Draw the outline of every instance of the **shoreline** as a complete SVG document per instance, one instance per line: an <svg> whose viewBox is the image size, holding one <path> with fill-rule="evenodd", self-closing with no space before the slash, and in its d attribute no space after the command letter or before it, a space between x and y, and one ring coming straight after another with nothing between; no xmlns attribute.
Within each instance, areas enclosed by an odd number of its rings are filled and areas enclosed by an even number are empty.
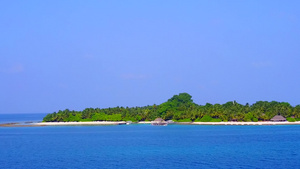
<svg viewBox="0 0 300 169"><path fill-rule="evenodd" d="M0 124L0 127L33 127L52 126L82 126L87 125L85 126L92 125L98 126L105 125L124 125L128 124L124 121L93 121L89 122L42 122L26 124L14 123L10 123ZM175 122L169 125L177 124L178 125L241 125L239 126L248 125L300 125L300 121L292 122L284 121L286 122L276 122L267 121L263 122ZM150 124L153 122L149 121L142 121L133 123L131 124Z"/></svg>
<svg viewBox="0 0 300 169"><path fill-rule="evenodd" d="M300 121L294 122L287 122L289 121L281 122L276 122L266 121L264 122L175 122L172 124L187 125L300 125ZM32 125L54 126L57 125L126 125L126 122L124 121L117 122L107 121L94 121L92 122L47 122L35 123ZM153 122L149 121L140 121L132 124L150 124Z"/></svg>
<svg viewBox="0 0 300 169"><path fill-rule="evenodd" d="M202 125L300 125L300 121L292 122L284 121L286 122L276 122L267 121L263 122L192 122L189 124Z"/></svg>
<svg viewBox="0 0 300 169"><path fill-rule="evenodd" d="M89 122L47 122L33 123L33 125L42 126L60 126L77 125L124 125L127 123L124 121L115 121L117 122L111 121L91 121Z"/></svg>

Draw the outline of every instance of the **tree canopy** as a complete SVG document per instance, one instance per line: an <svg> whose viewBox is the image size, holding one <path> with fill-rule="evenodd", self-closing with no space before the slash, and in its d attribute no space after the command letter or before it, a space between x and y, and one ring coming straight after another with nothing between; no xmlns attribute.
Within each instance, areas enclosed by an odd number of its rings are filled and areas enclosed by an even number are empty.
<svg viewBox="0 0 300 169"><path fill-rule="evenodd" d="M286 102L278 102L274 101L270 102L264 101L259 101L251 105L247 104L243 105L238 103L235 101L230 101L223 104L212 104L208 103L204 105L198 105L193 102L192 96L187 93L181 93L174 96L167 101L159 105L150 105L142 107L122 107L106 108L102 109L98 108L87 108L82 111L76 111L67 109L48 114L44 117L43 121L48 122L57 122L80 121L151 121L158 117L165 119L163 120L186 121L199 121L203 122L212 121L216 122L223 121L267 121L279 114L285 117L290 121L300 121L300 104L294 107Z"/></svg>

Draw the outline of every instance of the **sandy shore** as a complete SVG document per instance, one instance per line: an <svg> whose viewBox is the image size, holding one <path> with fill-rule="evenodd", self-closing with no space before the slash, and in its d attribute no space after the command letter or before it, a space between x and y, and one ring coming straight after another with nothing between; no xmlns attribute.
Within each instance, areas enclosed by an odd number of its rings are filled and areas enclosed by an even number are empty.
<svg viewBox="0 0 300 169"><path fill-rule="evenodd" d="M0 127L29 127L48 126L69 126L88 125L126 125L126 121L113 122L115 121L94 121L90 122L46 122L32 123L28 125L26 124L12 123L0 124ZM176 122L173 124L188 125L300 125L300 121L294 122L273 122L268 121L264 122ZM149 121L141 121L137 123L135 124L151 124L151 122Z"/></svg>
<svg viewBox="0 0 300 169"><path fill-rule="evenodd" d="M2 123L4 124L0 124L0 127L38 127L43 125L36 125L28 124L14 123Z"/></svg>
<svg viewBox="0 0 300 169"><path fill-rule="evenodd" d="M264 122L192 122L187 124L202 125L300 125L300 121L294 122L287 122L289 121L283 122L275 122L268 121Z"/></svg>
<svg viewBox="0 0 300 169"><path fill-rule="evenodd" d="M123 125L127 123L124 121L112 122L114 121L94 121L92 122L45 122L35 123L32 125L48 126L67 125ZM137 124L151 124L151 122L149 121L141 121L139 122L135 123Z"/></svg>
<svg viewBox="0 0 300 169"><path fill-rule="evenodd" d="M268 121L266 122L176 122L173 124L177 124L196 125L300 125L300 121L296 122L272 122ZM93 122L48 122L34 123L33 125L51 126L62 125L123 125L127 123L124 121L117 122L107 121L95 121ZM151 124L151 122L149 121L141 121L136 124Z"/></svg>
<svg viewBox="0 0 300 169"><path fill-rule="evenodd" d="M124 121L115 122L111 121L93 121L91 122L46 122L34 123L31 125L42 126L57 126L74 125L123 125L127 123Z"/></svg>
<svg viewBox="0 0 300 169"><path fill-rule="evenodd" d="M149 121L141 121L136 124L151 124L153 122Z"/></svg>

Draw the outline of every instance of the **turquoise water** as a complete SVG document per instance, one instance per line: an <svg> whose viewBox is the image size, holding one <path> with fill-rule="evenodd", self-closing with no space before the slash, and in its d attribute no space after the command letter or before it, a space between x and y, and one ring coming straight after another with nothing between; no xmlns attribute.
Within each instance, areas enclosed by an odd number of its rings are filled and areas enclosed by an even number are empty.
<svg viewBox="0 0 300 169"><path fill-rule="evenodd" d="M182 125L157 126L145 125L123 125L121 126L60 126L38 127L0 127L0 168L110 168L250 168L300 168L300 126L214 126Z"/></svg>

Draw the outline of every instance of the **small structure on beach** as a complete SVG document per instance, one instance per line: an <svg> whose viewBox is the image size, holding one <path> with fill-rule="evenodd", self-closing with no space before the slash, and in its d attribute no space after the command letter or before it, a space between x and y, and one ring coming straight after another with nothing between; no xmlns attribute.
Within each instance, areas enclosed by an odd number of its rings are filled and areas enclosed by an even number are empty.
<svg viewBox="0 0 300 169"><path fill-rule="evenodd" d="M270 118L270 121L275 122L283 122L287 121L285 117L284 119L284 117L280 115L278 115L274 116L271 120Z"/></svg>
<svg viewBox="0 0 300 169"><path fill-rule="evenodd" d="M237 122L239 121L235 118L231 119L231 122Z"/></svg>
<svg viewBox="0 0 300 169"><path fill-rule="evenodd" d="M161 118L156 118L155 120L151 122L151 125L161 125L166 126L168 123L164 120Z"/></svg>
<svg viewBox="0 0 300 169"><path fill-rule="evenodd" d="M166 122L169 124L171 124L176 123L172 120L167 120Z"/></svg>

